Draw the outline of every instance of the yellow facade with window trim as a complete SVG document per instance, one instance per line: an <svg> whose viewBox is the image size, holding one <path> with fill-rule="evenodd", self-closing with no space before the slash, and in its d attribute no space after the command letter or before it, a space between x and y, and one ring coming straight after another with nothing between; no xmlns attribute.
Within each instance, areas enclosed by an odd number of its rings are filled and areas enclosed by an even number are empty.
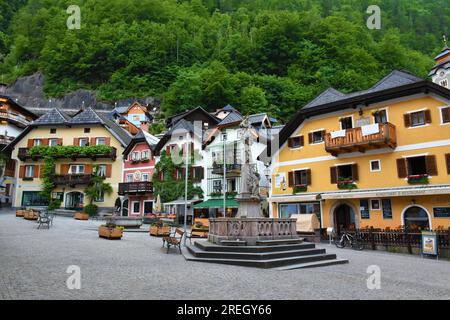
<svg viewBox="0 0 450 320"><path fill-rule="evenodd" d="M404 211L413 206L424 209L429 217L431 228L450 228L450 218L437 218L433 213L435 207L450 207L450 177L449 173L450 135L450 123L443 122L443 112L448 110L448 101L440 97L422 94L387 101L380 103L314 116L303 121L290 137L303 136L304 145L300 147L290 147L288 142L283 144L274 158L271 201L273 217L281 217L280 207L287 204L304 203L319 201L321 205L321 218L322 228L336 225L336 208L344 203L353 210L352 224L357 227L396 228L405 224ZM328 133L341 130L340 119L351 116L354 128L357 122L374 124L374 113L381 110L386 110L387 122L395 126L396 148L384 146L362 150L352 149L334 156L325 149L325 142L309 143L309 133L324 130ZM397 159L405 159L418 156L434 156L436 161L433 175L429 176L429 184L410 185L407 177L399 178ZM331 166L356 165L358 174L355 184L357 188L353 190L339 190L337 183L331 183ZM288 184L289 173L298 170L310 170L311 176L307 190L294 195L294 188ZM361 199L367 199L370 204L371 199L391 199L392 218L383 218L383 210L366 208L363 219L361 213ZM405 115L426 110L429 114L431 122L413 127L405 127ZM380 166L379 171L376 165L371 168L371 161L376 161ZM421 191L421 187L426 188L427 192Z"/></svg>
<svg viewBox="0 0 450 320"><path fill-rule="evenodd" d="M61 174L63 165L83 165L93 167L100 164L111 165L111 176L105 178L105 182L111 184L113 191L110 195L105 194L102 202L93 202L101 208L114 208L115 202L118 196L118 185L121 181L122 175L122 153L124 149L120 142L111 134L111 132L102 126L96 125L85 125L69 127L55 126L57 132L51 135L50 130L51 126L34 128L23 137L14 147L12 154L12 158L17 160L18 166L30 165L41 166L44 164L42 160L35 161L30 159L22 162L18 157L19 148L28 148L28 139L50 139L57 138L62 139L62 146L74 145L74 139L85 137L92 138L101 137L110 138L110 146L116 148L116 153L117 157L115 160L108 158L100 158L96 160L88 159L78 159L74 160L68 159L56 159L55 174ZM38 176L30 181L19 177L21 171L16 169L17 187L15 192L14 207L22 207L22 202L23 192L31 191L33 192L41 190L42 179ZM62 207L67 206L67 193L78 192L83 194L83 206L87 205L90 201L84 195L85 185L77 185L73 187L67 185L65 186L57 186L53 192L64 192L64 197ZM84 128L91 128L89 133L84 133Z"/></svg>

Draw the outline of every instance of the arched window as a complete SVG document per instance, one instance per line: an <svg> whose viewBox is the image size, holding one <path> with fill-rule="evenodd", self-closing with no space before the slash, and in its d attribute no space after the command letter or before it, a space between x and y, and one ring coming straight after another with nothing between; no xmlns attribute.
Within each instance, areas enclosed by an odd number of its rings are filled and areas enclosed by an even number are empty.
<svg viewBox="0 0 450 320"><path fill-rule="evenodd" d="M423 230L430 229L429 218L427 213L423 208L416 206L414 206L407 209L404 214L404 224L406 229L409 230Z"/></svg>

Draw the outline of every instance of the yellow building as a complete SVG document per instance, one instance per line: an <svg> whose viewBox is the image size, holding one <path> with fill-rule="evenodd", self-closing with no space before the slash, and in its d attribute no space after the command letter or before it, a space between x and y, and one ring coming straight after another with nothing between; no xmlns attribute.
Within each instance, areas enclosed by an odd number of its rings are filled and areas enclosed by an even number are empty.
<svg viewBox="0 0 450 320"><path fill-rule="evenodd" d="M450 91L446 88L404 72L394 71L368 90L349 94L344 94L334 89L328 89L299 111L280 133L280 148L274 156L271 198L271 208L273 217L287 217L292 214L316 213L320 219L322 228L332 227L339 232L341 228L362 228L366 227L385 228L407 227L412 228L450 228Z"/></svg>
<svg viewBox="0 0 450 320"><path fill-rule="evenodd" d="M61 199L63 208L79 210L89 202L83 191L90 183L93 173L105 177L105 182L111 184L113 191L110 195L106 194L94 200L94 204L103 209L114 209L117 199L118 184L122 181L122 152L131 140L131 135L114 122L90 108L70 117L57 109L53 109L32 123L7 147L12 150L12 158L18 162L18 170L16 170L17 185L13 202L13 207L29 207L46 205L47 200L41 196L44 161L42 157L38 155L30 154L30 149L36 146L77 146L83 148L96 145L110 146L110 148L105 148L98 154L75 154L70 157L62 156L57 157L55 163L55 172L51 178L54 188L52 198Z"/></svg>

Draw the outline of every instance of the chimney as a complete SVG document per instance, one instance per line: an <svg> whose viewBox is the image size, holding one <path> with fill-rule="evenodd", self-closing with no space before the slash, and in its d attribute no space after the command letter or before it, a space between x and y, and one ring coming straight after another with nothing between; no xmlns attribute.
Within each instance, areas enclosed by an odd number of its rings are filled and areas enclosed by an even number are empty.
<svg viewBox="0 0 450 320"><path fill-rule="evenodd" d="M140 124L140 128L145 132L149 132L149 122L147 121L141 121Z"/></svg>

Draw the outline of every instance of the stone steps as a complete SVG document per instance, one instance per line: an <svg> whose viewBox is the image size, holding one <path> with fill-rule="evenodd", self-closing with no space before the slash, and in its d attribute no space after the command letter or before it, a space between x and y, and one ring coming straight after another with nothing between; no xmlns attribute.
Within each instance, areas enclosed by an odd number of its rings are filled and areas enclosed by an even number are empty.
<svg viewBox="0 0 450 320"><path fill-rule="evenodd" d="M55 211L54 209L54 214L58 216L70 217L74 217L74 215L78 212L74 210L60 209L56 209Z"/></svg>
<svg viewBox="0 0 450 320"><path fill-rule="evenodd" d="M314 244L310 243L302 243L302 240L296 239L295 241L289 240L280 241L274 240L260 242L255 246L226 246L213 244L206 241L195 241L194 245L190 245L182 252L186 260L191 261L226 264L262 268L280 268L280 270L285 270L317 267L338 264L347 263L347 260L338 260L335 254L327 254L325 249L316 248Z"/></svg>

